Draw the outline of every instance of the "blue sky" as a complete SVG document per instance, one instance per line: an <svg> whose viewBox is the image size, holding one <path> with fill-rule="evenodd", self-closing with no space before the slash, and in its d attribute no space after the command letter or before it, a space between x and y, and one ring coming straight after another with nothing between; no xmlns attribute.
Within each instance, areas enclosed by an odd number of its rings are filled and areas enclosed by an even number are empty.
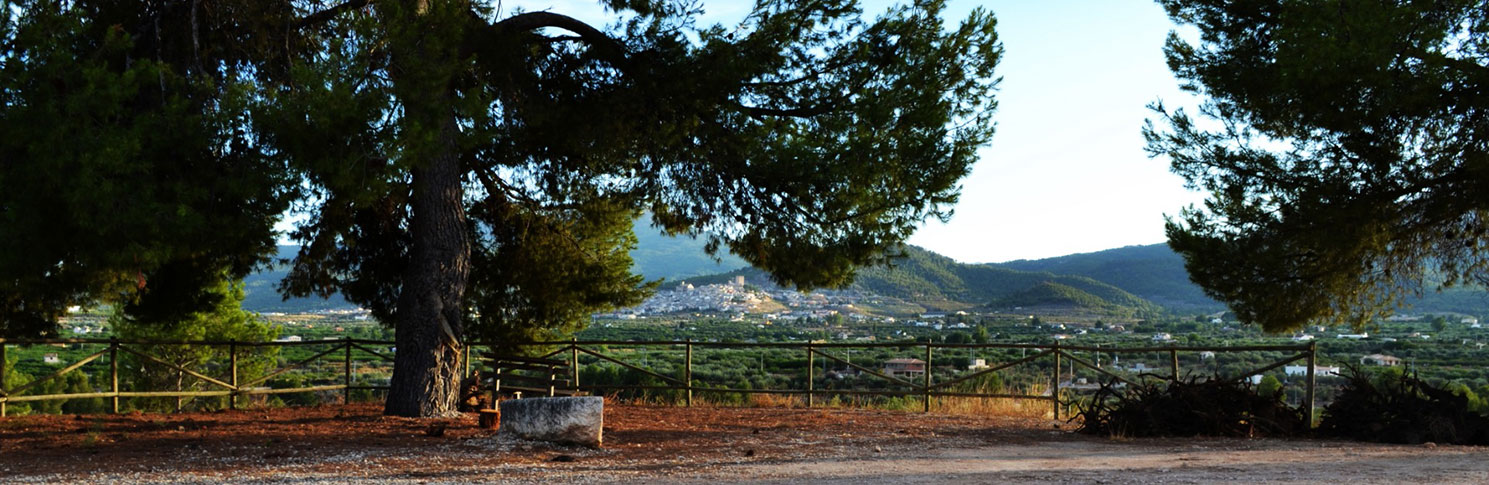
<svg viewBox="0 0 1489 485"><path fill-rule="evenodd" d="M1016 259L1033 259L1133 245L1163 242L1163 217L1202 200L1202 195L1186 190L1180 178L1168 172L1166 161L1145 156L1140 128L1151 113L1144 106L1157 99L1172 107L1197 104L1192 95L1180 91L1163 58L1162 45L1174 26L1155 2L1139 0L953 2L953 10L964 11L980 3L995 13L1006 54L999 68L1004 78L999 95L998 131L967 179L955 215L949 223L929 222L910 241L963 262L998 262Z"/></svg>
<svg viewBox="0 0 1489 485"><path fill-rule="evenodd" d="M1181 91L1165 64L1161 46L1174 25L1152 0L1007 0L949 2L947 18L953 24L980 4L994 12L1006 53L998 69L1004 79L998 96L997 133L964 183L961 199L950 222L928 221L909 241L964 262L998 262L1019 259L1033 259L1126 246L1162 242L1164 216L1203 199L1201 195L1184 189L1182 179L1168 172L1166 161L1147 158L1140 131L1150 102L1161 99L1169 106L1194 105L1193 97ZM606 15L594 0L549 0L508 2L503 7L552 11L603 24ZM703 22L732 24L747 11L750 1L707 1ZM865 13L881 12L891 1L866 1Z"/></svg>

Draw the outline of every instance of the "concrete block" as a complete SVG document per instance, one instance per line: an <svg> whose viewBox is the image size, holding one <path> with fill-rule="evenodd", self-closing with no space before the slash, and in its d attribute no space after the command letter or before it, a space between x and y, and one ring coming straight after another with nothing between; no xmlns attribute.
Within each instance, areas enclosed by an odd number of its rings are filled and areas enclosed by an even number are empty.
<svg viewBox="0 0 1489 485"><path fill-rule="evenodd" d="M603 398L597 396L519 399L502 401L499 407L501 417L499 434L524 439L598 447L602 444L603 410Z"/></svg>

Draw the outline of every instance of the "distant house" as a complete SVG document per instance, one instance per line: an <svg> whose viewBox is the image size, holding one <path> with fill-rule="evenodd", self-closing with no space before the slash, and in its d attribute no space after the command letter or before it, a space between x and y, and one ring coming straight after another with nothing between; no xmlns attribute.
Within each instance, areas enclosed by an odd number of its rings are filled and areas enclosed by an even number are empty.
<svg viewBox="0 0 1489 485"><path fill-rule="evenodd" d="M302 337L295 335L290 335L292 336L281 337L275 340L277 342L299 342L304 341Z"/></svg>
<svg viewBox="0 0 1489 485"><path fill-rule="evenodd" d="M1315 376L1335 375L1340 375L1340 368L1336 366L1320 366L1314 365L1314 372ZM1291 376L1303 376L1307 374L1307 365L1289 365L1284 367L1285 374Z"/></svg>
<svg viewBox="0 0 1489 485"><path fill-rule="evenodd" d="M886 361L883 370L886 375L897 377L911 377L924 375L926 371L926 362L918 359L910 358L909 359L901 358Z"/></svg>
<svg viewBox="0 0 1489 485"><path fill-rule="evenodd" d="M978 358L970 359L968 370L973 371L990 368L987 364L985 359Z"/></svg>
<svg viewBox="0 0 1489 485"><path fill-rule="evenodd" d="M1360 334L1337 334L1336 338L1343 339L1347 339L1360 340L1369 338L1369 333L1362 333Z"/></svg>
<svg viewBox="0 0 1489 485"><path fill-rule="evenodd" d="M1166 342L1173 341L1171 334L1167 333L1157 333L1152 336L1152 341L1157 342Z"/></svg>
<svg viewBox="0 0 1489 485"><path fill-rule="evenodd" d="M60 359L57 353L47 353L43 355L43 362L47 364L60 364Z"/></svg>
<svg viewBox="0 0 1489 485"><path fill-rule="evenodd" d="M1359 362L1363 365L1392 366L1399 366L1401 362L1399 358L1392 356L1380 354L1371 354L1362 357Z"/></svg>

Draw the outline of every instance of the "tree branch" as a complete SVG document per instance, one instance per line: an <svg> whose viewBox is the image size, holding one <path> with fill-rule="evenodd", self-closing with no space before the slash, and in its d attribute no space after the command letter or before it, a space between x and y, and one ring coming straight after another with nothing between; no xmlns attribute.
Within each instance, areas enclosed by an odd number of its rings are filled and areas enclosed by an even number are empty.
<svg viewBox="0 0 1489 485"><path fill-rule="evenodd" d="M318 24L328 21L335 16L347 11L364 7L370 4L374 0L348 0L342 3L311 14L302 19L298 22L297 27L301 28Z"/></svg>
<svg viewBox="0 0 1489 485"><path fill-rule="evenodd" d="M790 117L799 117L803 118L821 115L831 113L838 110L838 107L830 104L824 104L822 105L787 109L756 107L741 105L738 106L749 115L757 118L767 116Z"/></svg>
<svg viewBox="0 0 1489 485"><path fill-rule="evenodd" d="M848 66L855 61L847 55L829 62L821 68L811 70L799 77L790 79L773 81L758 81L743 83L747 87L786 87L795 85L804 82L816 79L824 75Z"/></svg>
<svg viewBox="0 0 1489 485"><path fill-rule="evenodd" d="M588 24L571 17L550 12L529 12L506 18L491 25L493 35L502 35L510 32L531 31L549 27L564 29L579 35L579 39L592 45L600 56L618 67L627 66L630 62L628 52L624 44Z"/></svg>
<svg viewBox="0 0 1489 485"><path fill-rule="evenodd" d="M485 168L476 167L473 171L478 180L490 195L502 197L501 201L492 201L490 198L483 200L494 209L499 209L503 205L509 204L512 195L502 188L513 189L499 177L493 175ZM558 226L547 218L540 215L536 217L544 228L562 238L572 246L575 251L585 256L593 263L597 263L601 260L597 255L585 249L581 243L567 230ZM541 209L541 205L527 197L517 196L521 200L538 207L529 206L529 210L536 212Z"/></svg>

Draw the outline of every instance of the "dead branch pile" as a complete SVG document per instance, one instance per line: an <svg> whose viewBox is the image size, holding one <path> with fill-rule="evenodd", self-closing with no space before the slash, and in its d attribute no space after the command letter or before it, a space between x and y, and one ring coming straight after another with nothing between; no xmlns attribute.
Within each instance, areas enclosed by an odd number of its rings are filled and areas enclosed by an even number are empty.
<svg viewBox="0 0 1489 485"><path fill-rule="evenodd" d="M1144 384L1120 390L1108 383L1103 385L1090 400L1080 406L1077 418L1084 421L1079 431L1090 434L1132 437L1159 436L1201 436L1272 437L1297 435L1307 430L1300 410L1288 407L1282 400L1281 392L1272 396L1259 396L1248 382L1215 378L1205 380L1191 379L1162 384Z"/></svg>
<svg viewBox="0 0 1489 485"><path fill-rule="evenodd" d="M1367 372L1351 367L1346 385L1335 400L1325 408L1319 430L1320 435L1364 441L1395 443L1425 443L1489 445L1489 419L1469 409L1468 399L1404 373L1396 377L1386 376L1376 383Z"/></svg>

